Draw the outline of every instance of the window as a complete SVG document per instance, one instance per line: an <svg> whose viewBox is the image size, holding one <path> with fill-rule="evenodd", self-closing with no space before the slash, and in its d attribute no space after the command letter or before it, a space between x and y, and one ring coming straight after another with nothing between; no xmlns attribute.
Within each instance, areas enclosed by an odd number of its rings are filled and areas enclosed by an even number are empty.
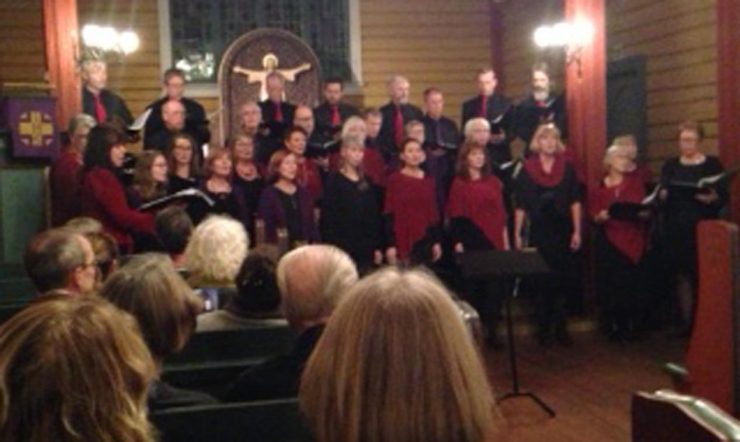
<svg viewBox="0 0 740 442"><path fill-rule="evenodd" d="M337 76L348 82L358 82L353 73L352 59L353 39L351 21L359 16L355 0L160 0L160 24L163 68L174 65L189 72L190 80L194 83L215 83L222 54L230 43L239 36L251 30L263 27L272 27L284 29L294 33L308 43L318 56L324 77Z"/></svg>

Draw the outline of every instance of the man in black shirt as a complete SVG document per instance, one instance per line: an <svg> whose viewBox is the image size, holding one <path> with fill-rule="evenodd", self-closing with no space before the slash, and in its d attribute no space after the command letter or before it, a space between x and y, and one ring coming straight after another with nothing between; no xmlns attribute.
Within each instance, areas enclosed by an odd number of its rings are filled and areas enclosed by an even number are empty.
<svg viewBox="0 0 740 442"><path fill-rule="evenodd" d="M351 116L359 115L357 108L342 101L344 88L343 80L337 78L329 78L324 83L323 90L324 102L313 110L316 123L316 129L322 136L330 138L334 137L341 129L344 122Z"/></svg>
<svg viewBox="0 0 740 442"><path fill-rule="evenodd" d="M514 124L515 135L526 143L528 149L533 136L539 124L551 122L559 129L563 140L567 139L567 120L564 96L552 93L552 85L547 64L543 63L536 63L532 69L532 93L521 101L516 107L515 111Z"/></svg>
<svg viewBox="0 0 740 442"><path fill-rule="evenodd" d="M102 123L108 121L113 121L119 125L128 127L133 121L133 117L122 98L106 88L107 84L107 65L105 61L99 60L86 60L82 62L81 76L83 84L82 91L82 99L83 113L87 114L95 118L98 123Z"/></svg>
<svg viewBox="0 0 740 442"><path fill-rule="evenodd" d="M410 91L410 83L405 77L398 75L393 75L387 83L390 102L379 109L382 115L382 125L380 130L379 139L380 144L390 150L393 155L398 151L398 146L405 137L404 128L407 123L413 120L421 120L423 116L422 111L417 107L409 103Z"/></svg>
<svg viewBox="0 0 740 442"><path fill-rule="evenodd" d="M497 78L493 68L484 68L477 73L477 86L479 95L464 102L462 108L462 125L463 131L468 121L474 118L486 118L491 128L491 136L489 147L496 161L505 162L511 160L510 142L513 138L512 124L513 108L512 102L502 95L495 92L497 85Z"/></svg>

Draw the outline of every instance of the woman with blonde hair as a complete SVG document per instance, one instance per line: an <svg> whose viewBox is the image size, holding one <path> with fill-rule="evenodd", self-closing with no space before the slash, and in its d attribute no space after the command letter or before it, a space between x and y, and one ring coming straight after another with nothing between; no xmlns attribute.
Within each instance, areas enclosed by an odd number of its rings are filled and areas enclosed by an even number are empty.
<svg viewBox="0 0 740 442"><path fill-rule="evenodd" d="M145 341L160 371L166 357L181 350L189 340L196 327L196 317L201 312L203 304L177 272L171 262L165 255L155 254L143 254L135 256L124 266L108 278L100 292L101 297L134 316L138 323ZM214 402L214 398L202 393L177 389L156 378L150 385L148 397L150 410Z"/></svg>
<svg viewBox="0 0 740 442"><path fill-rule="evenodd" d="M565 305L567 295L577 287L579 262L576 253L581 247L581 217L582 209L579 185L573 165L564 156L565 147L560 138L560 132L554 124L548 123L539 126L534 134L530 148L534 154L525 160L524 165L515 182L515 194L516 204L514 226L514 237L516 250L530 245L537 248L552 272L541 281L539 305L539 324L538 337L541 345L549 346L554 338L562 345L571 345L571 339L568 332ZM529 227L525 228L525 221L529 221Z"/></svg>
<svg viewBox="0 0 740 442"><path fill-rule="evenodd" d="M0 329L0 441L52 441L67 442L90 441L113 442L121 441L146 442L155 440L146 416L146 400L148 387L155 374L155 366L133 318L96 297L72 298L61 295L50 295L40 298L6 322Z"/></svg>
<svg viewBox="0 0 740 442"><path fill-rule="evenodd" d="M422 272L387 268L367 277L349 289L330 319L304 371L299 396L302 410L307 417L318 442L357 441L376 442L473 442L482 441L493 429L494 404L485 371L462 318L450 295L434 277ZM409 356L413 349L420 350Z"/></svg>
<svg viewBox="0 0 740 442"><path fill-rule="evenodd" d="M185 262L190 274L190 284L196 287L232 287L234 279L248 253L249 245L249 239L242 224L228 217L216 215L212 215L196 227L191 236L185 251Z"/></svg>

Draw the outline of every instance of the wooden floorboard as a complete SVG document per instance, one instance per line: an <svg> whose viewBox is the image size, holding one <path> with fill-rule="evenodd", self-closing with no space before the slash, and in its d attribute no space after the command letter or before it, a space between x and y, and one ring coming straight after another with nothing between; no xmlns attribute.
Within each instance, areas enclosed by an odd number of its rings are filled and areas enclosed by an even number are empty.
<svg viewBox="0 0 740 442"><path fill-rule="evenodd" d="M650 391L672 387L670 379L663 371L662 366L668 361L682 362L687 341L667 337L663 334L655 334L638 342L623 344L609 343L595 332L574 334L575 345L569 348L557 347L542 349L530 336L517 337L519 377L522 391L534 392L556 411L557 415L553 420L529 398L510 399L500 404L499 432L493 440L522 442L533 441L563 442L582 441L624 442L630 440L630 402L633 391ZM486 362L493 387L498 395L511 391L511 380L507 350L486 351Z"/></svg>

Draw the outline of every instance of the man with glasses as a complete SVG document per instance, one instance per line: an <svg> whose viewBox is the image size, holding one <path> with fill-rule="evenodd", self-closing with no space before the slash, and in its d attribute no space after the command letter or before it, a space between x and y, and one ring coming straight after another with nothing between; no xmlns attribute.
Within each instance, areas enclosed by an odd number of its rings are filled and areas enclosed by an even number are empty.
<svg viewBox="0 0 740 442"><path fill-rule="evenodd" d="M91 244L84 236L59 228L45 231L35 236L28 245L24 258L25 269L39 295L52 293L74 296L89 294L94 290L98 277L97 265Z"/></svg>

